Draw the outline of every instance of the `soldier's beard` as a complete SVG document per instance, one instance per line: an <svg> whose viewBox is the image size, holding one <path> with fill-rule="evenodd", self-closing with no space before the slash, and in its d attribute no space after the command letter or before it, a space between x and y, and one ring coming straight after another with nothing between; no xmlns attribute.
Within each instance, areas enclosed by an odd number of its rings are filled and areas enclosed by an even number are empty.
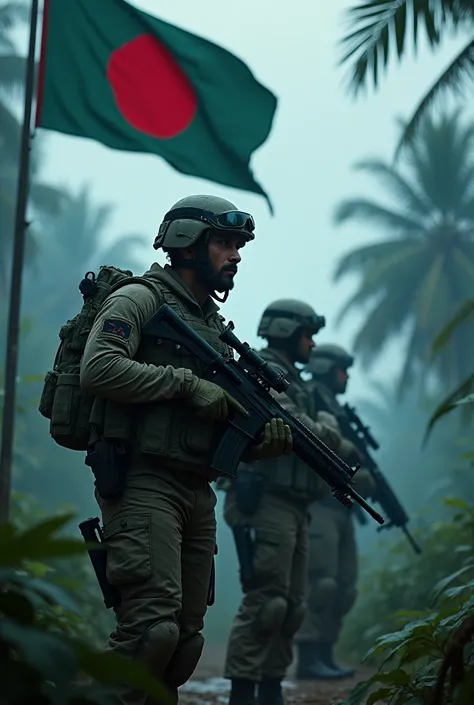
<svg viewBox="0 0 474 705"><path fill-rule="evenodd" d="M210 260L206 260L201 263L198 270L198 277L201 282L212 291L216 291L221 293L229 291L234 288L234 278L225 274L230 271L236 272L237 268L231 265L225 266L217 271L213 266Z"/></svg>

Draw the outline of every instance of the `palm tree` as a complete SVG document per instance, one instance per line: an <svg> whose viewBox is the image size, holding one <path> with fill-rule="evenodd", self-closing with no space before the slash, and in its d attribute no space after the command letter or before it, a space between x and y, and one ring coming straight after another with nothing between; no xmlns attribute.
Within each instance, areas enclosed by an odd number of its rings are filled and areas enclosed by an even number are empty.
<svg viewBox="0 0 474 705"><path fill-rule="evenodd" d="M461 124L459 116L443 116L437 121L425 119L418 135L408 146L404 156L403 169L397 169L379 160L369 160L356 165L376 178L379 184L385 186L393 205L387 206L365 198L344 200L337 208L335 218L338 223L357 220L373 224L386 234L387 239L352 250L340 259L333 278L337 280L349 274L357 274L360 278L359 288L339 314L340 321L351 308L365 306L368 315L356 336L354 347L366 365L370 364L381 351L385 343L396 334L408 332L404 366L400 380L401 389L411 380L418 363L427 364L433 339L452 317L464 301L472 296L474 284L474 160L473 156L474 126ZM445 390L456 386L472 372L471 347L473 328L472 322L453 333L453 344L442 351L435 360L440 382Z"/></svg>
<svg viewBox="0 0 474 705"><path fill-rule="evenodd" d="M426 36L431 49L437 48L445 38L466 29L471 30L474 23L474 4L472 0L361 0L347 11L349 31L342 40L343 56L340 63L352 62L349 87L355 95L365 88L371 78L376 88L382 73L386 72L390 56L396 56L399 60L406 54L408 34L412 31L412 48L417 49L420 26L424 26ZM412 137L420 121L436 98L448 90L456 91L470 79L474 65L474 39L472 36L461 51L427 91L407 124L398 148Z"/></svg>

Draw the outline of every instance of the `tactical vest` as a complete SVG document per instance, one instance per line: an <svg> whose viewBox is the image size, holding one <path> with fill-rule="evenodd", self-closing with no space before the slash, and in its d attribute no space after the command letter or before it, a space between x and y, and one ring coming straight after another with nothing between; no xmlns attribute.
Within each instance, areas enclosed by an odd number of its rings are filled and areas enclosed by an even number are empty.
<svg viewBox="0 0 474 705"><path fill-rule="evenodd" d="M315 473L293 453L276 459L256 462L252 465L252 469L265 477L265 486L268 491L288 497L288 496L297 501L310 502L321 496L321 481ZM280 368L291 383L286 393L301 413L307 414L313 420L316 416L312 398L307 387L307 383L302 380L297 369L288 365L278 352L269 347L259 352L264 359Z"/></svg>
<svg viewBox="0 0 474 705"><path fill-rule="evenodd" d="M102 424L104 437L127 437L133 450L163 461L167 466L187 469L208 470L213 450L222 432L222 425L199 418L183 399L171 399L156 403L134 404L132 408L133 417L131 430L126 428L130 420L130 406L106 402ZM224 328L223 320L216 310L205 317L199 305L193 299L192 295L164 269L155 264L145 275L156 287L157 305L166 303L194 330L219 353L233 355L232 350L218 338ZM202 379L205 370L203 364L183 347L170 341L144 336L133 359L146 364L165 367L186 368ZM128 420L124 420L121 410L124 406L128 406Z"/></svg>

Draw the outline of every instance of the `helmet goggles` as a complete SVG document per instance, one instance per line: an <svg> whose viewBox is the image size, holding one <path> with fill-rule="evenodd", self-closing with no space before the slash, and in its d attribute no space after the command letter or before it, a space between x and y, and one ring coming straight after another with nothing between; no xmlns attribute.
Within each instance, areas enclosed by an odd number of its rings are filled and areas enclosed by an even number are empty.
<svg viewBox="0 0 474 705"><path fill-rule="evenodd" d="M171 209L163 218L163 222L185 219L199 220L208 224L212 227L217 229L226 230L244 231L248 234L252 235L251 240L254 236L255 224L252 214L237 210L233 210L218 214L212 212L204 209L188 207Z"/></svg>

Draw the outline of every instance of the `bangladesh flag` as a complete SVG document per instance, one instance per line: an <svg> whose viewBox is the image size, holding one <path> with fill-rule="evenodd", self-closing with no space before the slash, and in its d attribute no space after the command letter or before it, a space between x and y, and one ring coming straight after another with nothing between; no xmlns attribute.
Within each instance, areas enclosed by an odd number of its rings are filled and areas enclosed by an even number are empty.
<svg viewBox="0 0 474 705"><path fill-rule="evenodd" d="M114 149L158 154L179 172L204 178L217 183L266 195L253 176L249 163L252 152L265 141L270 131L277 102L275 96L255 79L248 67L238 58L216 45L138 10L122 0L45 0L36 125L63 133L92 139Z"/></svg>

